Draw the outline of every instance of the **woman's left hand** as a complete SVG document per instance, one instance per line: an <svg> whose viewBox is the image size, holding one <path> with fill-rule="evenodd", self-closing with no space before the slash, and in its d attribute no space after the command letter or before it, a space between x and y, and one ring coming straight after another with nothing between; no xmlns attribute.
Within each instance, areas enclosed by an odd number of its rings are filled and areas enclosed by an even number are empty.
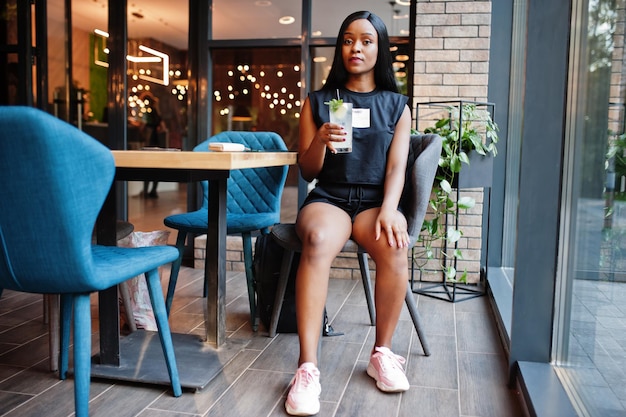
<svg viewBox="0 0 626 417"><path fill-rule="evenodd" d="M408 247L409 243L409 238L406 219L398 210L381 210L376 221L376 240L378 240L381 236L384 233L390 246L400 248Z"/></svg>

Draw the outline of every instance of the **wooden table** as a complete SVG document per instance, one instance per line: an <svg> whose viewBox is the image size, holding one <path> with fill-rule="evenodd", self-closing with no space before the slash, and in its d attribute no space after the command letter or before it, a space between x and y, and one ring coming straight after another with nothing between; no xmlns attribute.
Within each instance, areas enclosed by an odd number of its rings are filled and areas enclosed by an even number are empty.
<svg viewBox="0 0 626 417"><path fill-rule="evenodd" d="M296 164L297 156L296 152L206 152L145 150L141 151L112 151L116 165L116 181L127 181L194 182L204 180L209 180L208 234L206 248L205 275L208 280L208 293L205 311L205 340L198 340L198 336L172 334L182 386L201 389L222 369L222 364L244 347L239 343L225 343L226 216L227 181L231 170ZM169 384L158 336L153 332L138 331L120 339L118 294L116 287L99 293L100 337L100 351L94 360L92 376L116 379ZM117 197L113 186L98 218L97 237L99 244L116 245L115 230Z"/></svg>

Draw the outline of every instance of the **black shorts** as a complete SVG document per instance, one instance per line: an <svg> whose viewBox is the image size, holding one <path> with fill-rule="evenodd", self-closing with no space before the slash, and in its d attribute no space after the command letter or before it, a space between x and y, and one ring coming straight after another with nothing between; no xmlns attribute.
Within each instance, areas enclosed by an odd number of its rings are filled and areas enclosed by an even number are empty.
<svg viewBox="0 0 626 417"><path fill-rule="evenodd" d="M383 198L384 194L382 186L360 185L318 185L308 194L302 206L315 202L324 202L335 206L343 210L350 216L352 220L360 213L368 209L382 206Z"/></svg>

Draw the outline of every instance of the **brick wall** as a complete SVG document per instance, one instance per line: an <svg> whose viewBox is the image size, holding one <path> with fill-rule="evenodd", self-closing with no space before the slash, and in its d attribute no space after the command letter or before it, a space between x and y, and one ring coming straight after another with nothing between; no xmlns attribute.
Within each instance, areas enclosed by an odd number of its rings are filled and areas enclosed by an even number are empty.
<svg viewBox="0 0 626 417"><path fill-rule="evenodd" d="M417 0L414 89L414 103L459 100L487 102L491 16L491 1L434 1ZM462 189L459 197L470 196L476 200L475 207L459 214L459 229L463 231L463 236L457 246L463 251L463 260L458 260L456 269L460 272L467 270L469 283L479 281L480 268L483 197L482 189ZM427 262L421 254L419 243L416 252L416 264L423 265L422 280L441 280L438 262ZM426 127L432 125L432 118L421 116L414 124L420 132ZM450 217L449 222L455 221Z"/></svg>
<svg viewBox="0 0 626 417"><path fill-rule="evenodd" d="M414 94L416 102L459 100L487 101L487 93L491 10L491 1L429 1L417 0Z"/></svg>

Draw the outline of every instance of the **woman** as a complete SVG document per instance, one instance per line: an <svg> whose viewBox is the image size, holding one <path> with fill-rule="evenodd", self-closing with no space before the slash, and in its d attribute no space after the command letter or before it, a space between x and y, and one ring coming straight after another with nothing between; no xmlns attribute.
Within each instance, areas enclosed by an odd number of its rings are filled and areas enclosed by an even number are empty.
<svg viewBox="0 0 626 417"><path fill-rule="evenodd" d="M376 308L376 338L367 370L379 389L386 392L406 391L409 387L403 368L404 358L390 352L391 343L405 297L408 278L408 238L406 218L398 209L403 188L409 147L411 118L406 97L397 92L387 31L382 19L369 12L361 11L352 14L345 19L340 28L333 62L325 87L310 94L302 107L299 142L299 165L303 178L308 181L318 180L317 186L308 196L298 214L295 227L303 245L296 281L296 310L300 349L299 366L291 385L285 407L290 415L311 415L319 413L319 396L321 389L317 364L317 350L331 264L350 236L365 249L376 264L375 304ZM346 133L342 126L329 123L329 102L336 97L353 104L353 145L350 153L337 153L333 144L344 141Z"/></svg>

